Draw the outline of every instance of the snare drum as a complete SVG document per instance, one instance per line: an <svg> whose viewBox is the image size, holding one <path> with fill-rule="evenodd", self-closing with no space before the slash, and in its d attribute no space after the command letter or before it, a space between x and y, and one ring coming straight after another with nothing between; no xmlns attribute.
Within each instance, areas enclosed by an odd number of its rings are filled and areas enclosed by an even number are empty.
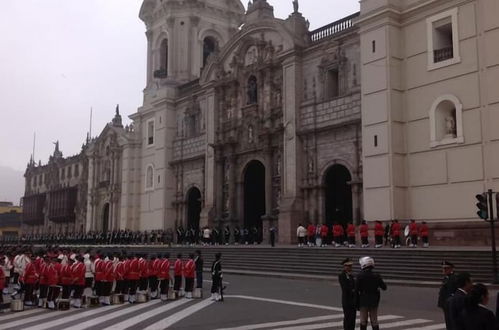
<svg viewBox="0 0 499 330"><path fill-rule="evenodd" d="M70 309L70 304L69 300L63 299L62 299L58 301L57 305L57 309L62 311L66 311Z"/></svg>
<svg viewBox="0 0 499 330"><path fill-rule="evenodd" d="M137 296L137 303L144 303L148 301L148 297L147 294L142 293L138 293Z"/></svg>
<svg viewBox="0 0 499 330"><path fill-rule="evenodd" d="M113 305L117 305L125 303L124 302L124 296L121 294L113 294L111 298L111 302Z"/></svg>
<svg viewBox="0 0 499 330"><path fill-rule="evenodd" d="M12 312L19 312L24 310L24 302L21 300L12 300L10 304L10 308Z"/></svg>
<svg viewBox="0 0 499 330"><path fill-rule="evenodd" d="M193 292L193 298L197 299L201 299L202 297L202 292L200 288L195 288Z"/></svg>

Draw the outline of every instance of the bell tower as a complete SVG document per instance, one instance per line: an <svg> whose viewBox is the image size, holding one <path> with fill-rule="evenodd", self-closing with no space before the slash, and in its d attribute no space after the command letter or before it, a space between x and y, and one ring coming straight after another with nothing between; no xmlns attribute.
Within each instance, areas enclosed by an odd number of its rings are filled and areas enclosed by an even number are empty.
<svg viewBox="0 0 499 330"><path fill-rule="evenodd" d="M146 34L148 41L147 72L147 86L159 80L166 80L178 83L184 83L195 79L199 77L203 68L207 63L211 55L216 53L229 39L232 35L236 33L243 20L244 8L240 0L144 0L139 16L146 25L147 30Z"/></svg>

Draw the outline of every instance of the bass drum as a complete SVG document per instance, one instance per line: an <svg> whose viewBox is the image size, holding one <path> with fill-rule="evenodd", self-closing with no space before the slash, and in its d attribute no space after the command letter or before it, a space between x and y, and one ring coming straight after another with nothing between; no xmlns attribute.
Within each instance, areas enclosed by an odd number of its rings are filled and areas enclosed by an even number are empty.
<svg viewBox="0 0 499 330"><path fill-rule="evenodd" d="M410 229L408 225L407 225L404 230L404 233L405 237L409 237L410 231Z"/></svg>

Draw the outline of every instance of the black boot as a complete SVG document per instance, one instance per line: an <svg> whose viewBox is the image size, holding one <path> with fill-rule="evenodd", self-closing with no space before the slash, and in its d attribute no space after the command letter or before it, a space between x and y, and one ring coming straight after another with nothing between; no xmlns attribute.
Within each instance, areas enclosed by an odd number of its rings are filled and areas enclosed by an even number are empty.
<svg viewBox="0 0 499 330"><path fill-rule="evenodd" d="M379 325L375 326L372 326L372 329L375 330L379 330L379 328L380 330Z"/></svg>
<svg viewBox="0 0 499 330"><path fill-rule="evenodd" d="M361 323L360 328L360 330L367 330L367 325L362 325Z"/></svg>

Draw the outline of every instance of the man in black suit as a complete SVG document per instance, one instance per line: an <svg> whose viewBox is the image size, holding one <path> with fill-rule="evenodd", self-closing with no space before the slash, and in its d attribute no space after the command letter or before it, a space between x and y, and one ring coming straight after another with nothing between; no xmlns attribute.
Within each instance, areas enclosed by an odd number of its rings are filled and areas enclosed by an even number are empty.
<svg viewBox="0 0 499 330"><path fill-rule="evenodd" d="M450 315L448 311L448 300L455 292L457 288L456 283L456 276L454 273L454 266L451 262L443 261L442 264L442 268L444 276L439 292L438 301L438 307L442 309L444 313L446 325L447 329L452 329L452 323L451 325Z"/></svg>
<svg viewBox="0 0 499 330"><path fill-rule="evenodd" d="M343 324L345 330L355 330L356 313L357 307L356 309L355 281L354 277L352 273L352 269L353 263L349 257L342 262L343 267L343 271L338 275L339 282L341 286L342 292L342 306L344 315Z"/></svg>
<svg viewBox="0 0 499 330"><path fill-rule="evenodd" d="M465 306L465 300L467 295L473 287L473 284L470 273L464 272L456 275L456 281L457 289L455 293L448 299L448 311L450 322L451 328L447 330L454 330L458 329L459 319L462 313Z"/></svg>

